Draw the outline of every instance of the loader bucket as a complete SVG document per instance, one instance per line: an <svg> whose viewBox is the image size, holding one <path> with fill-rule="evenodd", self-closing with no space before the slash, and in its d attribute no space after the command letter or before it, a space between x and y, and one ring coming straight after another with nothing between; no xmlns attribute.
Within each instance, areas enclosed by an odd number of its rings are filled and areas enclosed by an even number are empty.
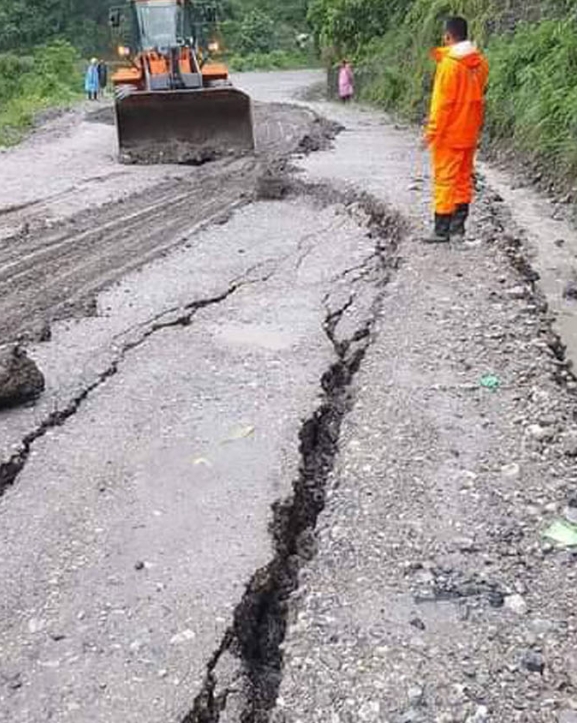
<svg viewBox="0 0 577 723"><path fill-rule="evenodd" d="M246 94L231 87L219 87L190 90L136 91L116 99L116 118L121 162L146 164L165 163L197 164L224 156L245 154L254 150L254 140L250 99Z"/></svg>

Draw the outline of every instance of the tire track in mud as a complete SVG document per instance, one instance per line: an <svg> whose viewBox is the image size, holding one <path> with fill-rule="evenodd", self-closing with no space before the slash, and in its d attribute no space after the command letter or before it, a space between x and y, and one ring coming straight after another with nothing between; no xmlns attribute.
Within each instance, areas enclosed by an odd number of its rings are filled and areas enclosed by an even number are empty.
<svg viewBox="0 0 577 723"><path fill-rule="evenodd" d="M255 170L244 167L224 178L218 177L205 184L202 198L196 183L189 184L186 191L182 191L183 183L171 182L166 193L162 193L160 202L156 201L158 190L135 199L136 210L126 213L132 204L128 202L106 209L95 218L90 214L81 220L74 220L47 237L43 235L33 241L23 254L16 249L0 255L0 339L10 339L17 336L24 320L28 330L59 317L85 312L95 292L157 256L184 241L186 236L198 226L213 221L239 203L243 195L241 180Z"/></svg>
<svg viewBox="0 0 577 723"><path fill-rule="evenodd" d="M259 150L257 155L235 160L223 160L192 170L183 168L182 175L124 200L114 202L51 226L32 229L27 222L18 233L0 240L0 341L6 342L21 338L37 338L52 320L94 312L94 294L121 277L182 243L198 228L227 218L234 208L252 200L259 179L268 168L296 151L308 152L325 146L337 131L334 127L308 110L277 104L267 106L257 103L255 116ZM112 166L111 175L117 175L117 166Z"/></svg>

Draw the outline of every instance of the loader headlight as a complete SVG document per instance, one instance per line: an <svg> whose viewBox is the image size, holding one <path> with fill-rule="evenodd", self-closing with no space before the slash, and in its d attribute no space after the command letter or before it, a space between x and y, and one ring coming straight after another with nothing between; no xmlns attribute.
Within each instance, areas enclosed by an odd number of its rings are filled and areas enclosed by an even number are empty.
<svg viewBox="0 0 577 723"><path fill-rule="evenodd" d="M125 46L119 46L117 49L118 55L123 58L129 57L130 53L130 48Z"/></svg>
<svg viewBox="0 0 577 723"><path fill-rule="evenodd" d="M216 41L211 41L213 42L209 42L208 47L209 52L213 53L217 53L219 50L219 43Z"/></svg>

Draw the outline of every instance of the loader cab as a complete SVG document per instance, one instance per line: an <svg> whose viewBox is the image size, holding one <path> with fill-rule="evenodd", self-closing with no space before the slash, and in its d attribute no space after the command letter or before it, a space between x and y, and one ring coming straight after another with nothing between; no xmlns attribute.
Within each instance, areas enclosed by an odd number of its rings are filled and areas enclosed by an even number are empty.
<svg viewBox="0 0 577 723"><path fill-rule="evenodd" d="M190 26L187 20L185 9L180 3L157 0L149 0L136 3L135 7L141 48L145 51L155 49L166 49L184 45L186 37L190 38L191 32Z"/></svg>

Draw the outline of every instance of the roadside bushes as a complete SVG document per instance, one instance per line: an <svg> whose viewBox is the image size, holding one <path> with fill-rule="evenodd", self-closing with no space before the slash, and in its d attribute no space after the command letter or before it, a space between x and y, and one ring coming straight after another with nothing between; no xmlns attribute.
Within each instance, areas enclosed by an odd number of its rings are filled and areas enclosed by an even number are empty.
<svg viewBox="0 0 577 723"><path fill-rule="evenodd" d="M82 62L76 50L66 42L57 42L50 45L34 49L30 54L24 56L8 53L0 55L0 145L7 145L17 142L25 129L31 126L37 113L47 108L65 105L80 97L82 89Z"/></svg>
<svg viewBox="0 0 577 723"><path fill-rule="evenodd" d="M550 20L534 25L524 24L519 26L514 34L495 39L490 43L491 79L488 94L488 108L486 128L488 139L493 142L509 141L527 157L545 162L549 171L566 180L577 179L577 22L571 18L563 21Z"/></svg>
<svg viewBox="0 0 577 723"><path fill-rule="evenodd" d="M331 31L330 10L338 14L346 3L363 2L367 0L312 0L309 13L317 39L330 47L325 53L333 63L345 54L353 59L358 97L414 121L421 121L426 114L434 67L428 56L430 48L440 41L443 19L452 14L462 14L471 19L472 35L488 55L491 67L487 104L486 137L489 144L515 151L521 158L539 163L546 175L566 186L577 186L577 33L574 0L552 0L539 3L515 0L402 0L391 2L386 32L359 43L358 36L348 43L343 35Z"/></svg>
<svg viewBox="0 0 577 723"><path fill-rule="evenodd" d="M231 16L220 24L220 33L228 64L234 71L285 69L307 67L318 64L314 47L304 21L304 8L300 8L298 3L291 1L284 5L276 6L267 12L257 6L246 12L239 12L238 2L233 5Z"/></svg>

